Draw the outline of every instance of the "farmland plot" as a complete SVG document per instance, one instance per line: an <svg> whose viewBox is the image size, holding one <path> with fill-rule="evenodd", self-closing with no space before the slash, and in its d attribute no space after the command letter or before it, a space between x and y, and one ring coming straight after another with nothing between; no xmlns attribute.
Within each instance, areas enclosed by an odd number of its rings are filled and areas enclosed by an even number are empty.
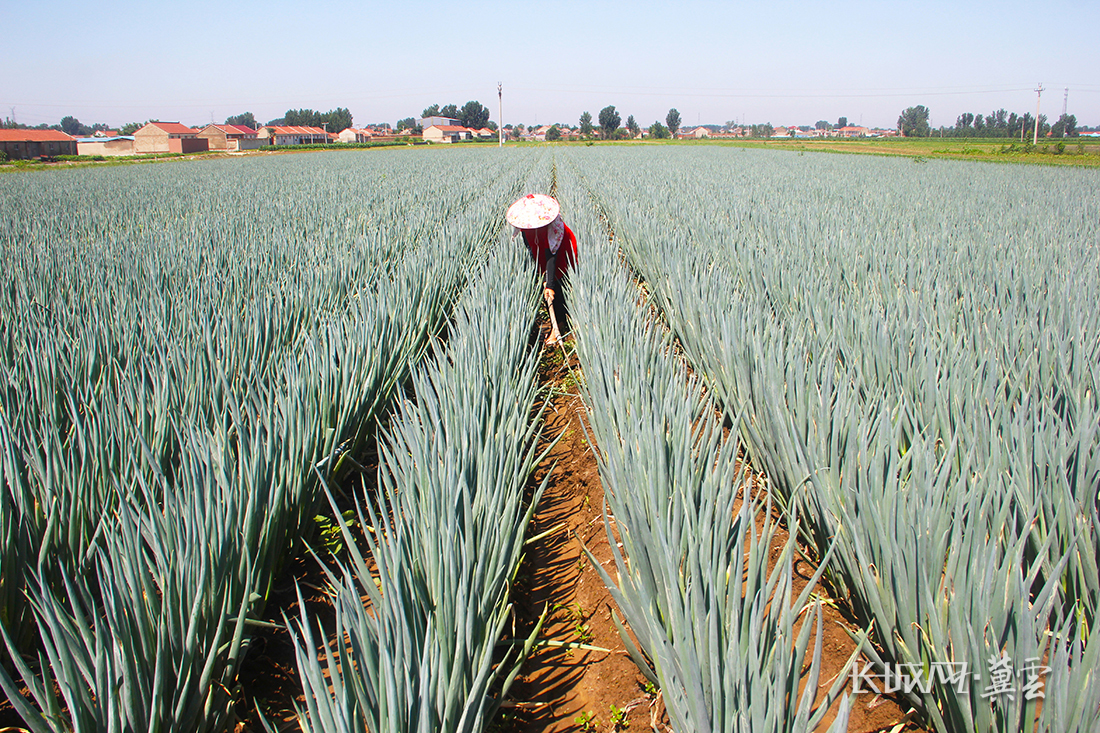
<svg viewBox="0 0 1100 733"><path fill-rule="evenodd" d="M0 517L0 611L8 653L0 681L32 730L220 730L229 723L230 689L273 578L310 526L322 479L339 476L370 430L374 417L416 363L500 226L499 211L516 193L532 161L513 158L492 163L459 154L440 169L437 158L333 156L331 165L265 160L86 171L73 175L5 177L0 230L4 267L0 289ZM40 713L20 699L8 663L28 687Z"/></svg>
<svg viewBox="0 0 1100 733"><path fill-rule="evenodd" d="M856 680L901 689L939 731L1096 730L1100 724L1100 645L1088 642L1100 597L1098 586L1100 458L1100 315L1089 304L1100 294L1100 202L1094 173L887 161L706 151L571 150L563 157L580 172L694 366L733 417L748 412L739 425L752 459L787 505L798 510L806 540L826 562L828 577L863 624L874 630L871 673Z"/></svg>

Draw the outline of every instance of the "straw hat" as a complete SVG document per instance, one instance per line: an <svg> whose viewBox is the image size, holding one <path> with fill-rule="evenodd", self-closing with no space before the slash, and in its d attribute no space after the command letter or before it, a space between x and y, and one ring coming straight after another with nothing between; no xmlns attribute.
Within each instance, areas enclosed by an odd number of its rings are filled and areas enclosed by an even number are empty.
<svg viewBox="0 0 1100 733"><path fill-rule="evenodd" d="M554 198L544 194L528 194L512 204L507 211L506 218L509 224L518 229L536 229L548 225L557 218L560 212L560 206Z"/></svg>
<svg viewBox="0 0 1100 733"><path fill-rule="evenodd" d="M510 206L506 214L506 220L514 227L516 231L538 229L549 226L548 237L549 248L552 253L556 253L563 239L564 231L564 223L560 216L560 204L553 198L544 194L528 194L515 202Z"/></svg>

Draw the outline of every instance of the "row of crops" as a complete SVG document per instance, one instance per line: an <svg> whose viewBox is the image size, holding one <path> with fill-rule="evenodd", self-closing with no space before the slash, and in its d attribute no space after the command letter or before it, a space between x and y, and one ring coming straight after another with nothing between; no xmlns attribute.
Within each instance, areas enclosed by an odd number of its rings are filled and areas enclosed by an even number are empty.
<svg viewBox="0 0 1100 733"><path fill-rule="evenodd" d="M735 430L727 438L722 419L702 380L689 374L687 365L673 353L671 334L649 311L618 256L574 172L559 169L558 180L563 202L575 215L576 232L587 247L571 281L572 315L603 487L606 496L605 529L615 558L615 578L593 559L638 643L623 631L624 642L640 668L662 691L674 731L810 731L816 729L847 680L836 680L824 701L817 701L822 650L820 603L809 604L816 578L795 598L793 587L796 533L781 541L769 496L754 491ZM829 731L847 730L849 698L844 696ZM789 527L799 525L793 508L785 518ZM800 611L813 608L800 625Z"/></svg>
<svg viewBox="0 0 1100 733"><path fill-rule="evenodd" d="M1095 731L1100 729L1100 645L1090 642L1099 601L1100 502L1100 314L1089 305L1100 296L1100 200L1090 173L759 153L733 150L641 151L566 151L559 163L579 176L693 367L740 434L752 462L766 474L773 495L787 510L838 596L870 633L872 672L858 680L882 688L889 673L932 728L942 731ZM640 507L655 493L643 460L625 458L625 478L617 478L612 446L633 421L659 419L656 371L641 363L616 362L588 375L595 400L612 373L617 388L634 369L643 369L646 401L623 400L620 422L603 430L593 420L625 548L629 507L617 507L625 492L641 492ZM668 420L651 450L662 470L672 472L672 456L708 447L705 430L674 449L677 428ZM659 545L656 538L629 554L631 575L649 566ZM685 553L674 575L682 595L700 591ZM682 521L693 514L676 495L655 504ZM667 623L682 614L649 597L648 608ZM708 547L707 526L682 541L679 548ZM688 491L690 471L657 483ZM630 581L620 567L621 584L663 589L670 583ZM660 643L647 650L657 671L664 667ZM578 278L577 301L597 296ZM605 359L614 337L594 349ZM711 721L723 721L720 706L710 706ZM689 695L697 683L681 681L678 687ZM622 447L628 457L645 443Z"/></svg>
<svg viewBox="0 0 1100 733"><path fill-rule="evenodd" d="M486 293L486 283L515 273L522 261L498 257L467 291L501 232L500 213L534 171L531 157L485 161L471 153L449 157L444 178L437 158L341 156L320 167L302 158L85 171L75 175L11 176L3 180L0 240L4 265L0 289L0 612L6 651L0 655L0 684L32 730L207 731L229 726L237 671L260 622L272 583L314 530L313 517L327 502L324 488L347 481L380 413L413 374L417 391L436 384L448 358L437 357L419 373L431 340L455 314L451 329L489 329L509 351L483 354L481 375L500 391L499 404L488 410L468 392L436 407L459 435L468 417L482 417L474 429L515 434L512 454L435 456L456 475L431 475L434 480L476 479L497 488L494 470L522 485L529 462L531 386L511 371L524 363L527 324L481 319L487 297L530 313L533 283L529 277L507 293ZM485 672L505 610L501 580L515 566L515 551L475 570L477 544L521 535L526 510L515 492L489 495L471 486L464 516L448 509L452 535L484 530L473 546L453 545L452 575L408 578L410 536L391 525L393 582L410 582L406 608L384 583L385 602L404 617L370 622L396 625L355 638L377 652L378 640L400 625L406 646L386 649L387 673L415 657L445 689L447 702L430 711L394 710L427 694L422 689L379 695L377 679L361 701L376 717L426 730L461 719L469 730L485 717L484 691L495 682ZM397 512L433 450L475 451L471 443L432 445L439 433L427 431L431 403L400 410L401 426L387 442L386 508ZM463 649L452 649L453 624L476 625L484 620L490 629ZM470 605L469 618L442 615L434 604L441 597ZM464 368L479 340L452 338ZM427 543L438 541L428 528L415 521L409 529ZM499 523L504 510L515 513L511 528ZM18 694L21 681L34 704Z"/></svg>

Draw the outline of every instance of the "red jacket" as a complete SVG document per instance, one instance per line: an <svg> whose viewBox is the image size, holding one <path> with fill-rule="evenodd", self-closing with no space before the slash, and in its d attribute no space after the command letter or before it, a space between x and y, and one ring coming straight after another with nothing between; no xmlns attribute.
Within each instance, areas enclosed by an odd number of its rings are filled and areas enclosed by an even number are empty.
<svg viewBox="0 0 1100 733"><path fill-rule="evenodd" d="M524 240L544 277L544 287L553 287L561 278L566 270L576 262L577 252L575 235L566 224L561 244L556 254L550 252L548 236L549 226L542 227L534 230L522 230ZM547 270L549 264L552 270Z"/></svg>

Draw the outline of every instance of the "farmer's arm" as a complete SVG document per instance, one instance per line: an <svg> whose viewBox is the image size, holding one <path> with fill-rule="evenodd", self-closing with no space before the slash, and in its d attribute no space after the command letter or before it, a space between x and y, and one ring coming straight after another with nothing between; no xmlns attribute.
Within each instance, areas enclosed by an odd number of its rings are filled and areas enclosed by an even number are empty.
<svg viewBox="0 0 1100 733"><path fill-rule="evenodd" d="M546 260L546 264L544 284L544 296L548 303L552 303L554 298L554 293L553 289L557 281L557 263L559 248L558 252L549 253Z"/></svg>

